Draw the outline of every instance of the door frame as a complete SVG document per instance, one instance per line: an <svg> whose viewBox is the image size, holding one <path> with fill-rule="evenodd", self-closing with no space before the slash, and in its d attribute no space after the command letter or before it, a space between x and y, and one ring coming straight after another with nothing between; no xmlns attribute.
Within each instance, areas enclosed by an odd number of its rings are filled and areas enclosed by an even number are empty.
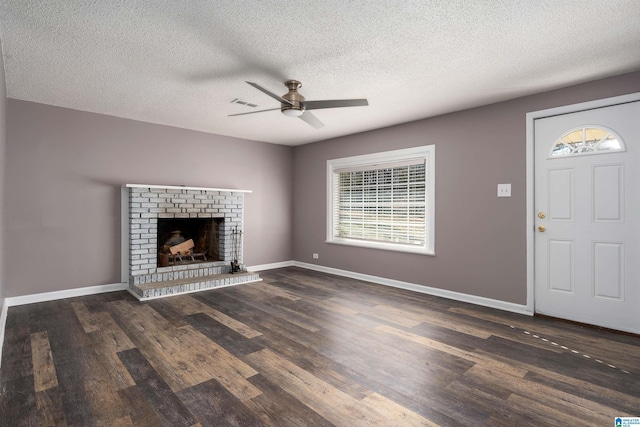
<svg viewBox="0 0 640 427"><path fill-rule="evenodd" d="M535 246L534 242L535 234L535 166L534 162L535 152L535 137L534 128L535 120L538 119L605 107L632 102L640 101L640 92L585 102L526 113L526 208L527 272L527 290L526 311L533 316L535 312L535 303L534 299L535 291Z"/></svg>

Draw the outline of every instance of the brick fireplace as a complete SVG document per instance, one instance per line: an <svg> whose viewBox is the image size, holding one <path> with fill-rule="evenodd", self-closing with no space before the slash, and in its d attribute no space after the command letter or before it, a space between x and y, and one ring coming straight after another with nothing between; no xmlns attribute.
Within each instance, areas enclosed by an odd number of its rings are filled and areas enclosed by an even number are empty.
<svg viewBox="0 0 640 427"><path fill-rule="evenodd" d="M122 239L122 271L123 281L129 283L129 290L133 295L142 300L261 280L257 274L248 272L243 268L242 233L244 226L244 195L251 191L210 188L128 184L122 188L122 204L123 208L122 223L123 228ZM159 232L159 223L172 224L165 227L184 229L179 231L195 241L202 240L202 232L192 231L205 229L207 237L206 254L194 260L190 257L174 258L170 264L162 267L159 254L166 241L166 229ZM237 259L241 271L231 275L231 263ZM206 230L207 224L211 224L211 230Z"/></svg>

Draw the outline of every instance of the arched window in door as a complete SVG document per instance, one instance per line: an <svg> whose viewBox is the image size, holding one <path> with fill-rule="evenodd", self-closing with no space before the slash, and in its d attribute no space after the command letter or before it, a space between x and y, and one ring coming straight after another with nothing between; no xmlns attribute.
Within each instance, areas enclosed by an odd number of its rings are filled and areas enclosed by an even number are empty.
<svg viewBox="0 0 640 427"><path fill-rule="evenodd" d="M621 138L613 131L602 127L590 126L586 126L570 130L558 139L552 148L551 157L553 158L589 154L601 154L615 152L625 151L625 147Z"/></svg>

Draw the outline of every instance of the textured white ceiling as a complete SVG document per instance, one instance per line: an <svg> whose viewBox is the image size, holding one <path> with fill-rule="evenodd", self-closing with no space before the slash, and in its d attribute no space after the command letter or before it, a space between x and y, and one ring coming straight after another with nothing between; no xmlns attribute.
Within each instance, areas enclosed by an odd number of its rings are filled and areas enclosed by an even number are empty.
<svg viewBox="0 0 640 427"><path fill-rule="evenodd" d="M0 0L0 24L8 97L236 137L289 145L297 145L397 124L640 69L640 2L636 0L488 0L377 1L357 0L278 1L204 0L178 1L155 0ZM248 107L230 102L236 98L258 104L258 110L279 107L277 102L244 82L252 80L280 95L287 92L282 83L289 78L302 81L301 93L309 100L368 97L370 106L314 111L326 126L319 130L277 111L234 117L228 115L252 110Z"/></svg>

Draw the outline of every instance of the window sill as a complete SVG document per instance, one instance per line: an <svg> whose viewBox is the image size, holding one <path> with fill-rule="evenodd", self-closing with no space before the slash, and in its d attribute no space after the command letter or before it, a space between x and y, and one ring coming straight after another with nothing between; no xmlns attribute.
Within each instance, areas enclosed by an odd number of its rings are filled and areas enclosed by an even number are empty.
<svg viewBox="0 0 640 427"><path fill-rule="evenodd" d="M379 242L374 242L346 239L335 239L333 240L325 240L325 243L366 248L408 253L429 256L435 256L435 252L424 247L419 247L396 244L390 244Z"/></svg>

